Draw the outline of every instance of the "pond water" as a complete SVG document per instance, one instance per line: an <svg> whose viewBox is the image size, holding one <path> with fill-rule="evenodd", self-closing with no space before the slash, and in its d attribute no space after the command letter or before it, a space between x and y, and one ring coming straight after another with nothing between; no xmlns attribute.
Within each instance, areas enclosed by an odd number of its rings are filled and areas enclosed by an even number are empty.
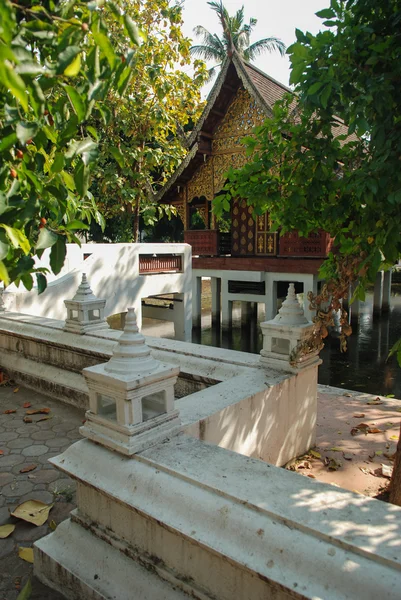
<svg viewBox="0 0 401 600"><path fill-rule="evenodd" d="M338 334L335 330L331 332L320 355L324 363L319 368L319 383L368 393L384 395L393 395L397 398L401 398L401 370L395 357L387 359L390 349L401 336L401 295L392 294L390 312L379 317L373 317L373 294L368 294L365 302L361 303L360 315L358 321L353 323L353 333L349 339L348 347L345 353L340 353ZM202 330L193 332L193 342L225 348L258 353L262 346L262 335L257 320L247 322L246 326L241 326L240 313L234 304L232 332L224 332L211 328L210 312L206 310L202 317Z"/></svg>

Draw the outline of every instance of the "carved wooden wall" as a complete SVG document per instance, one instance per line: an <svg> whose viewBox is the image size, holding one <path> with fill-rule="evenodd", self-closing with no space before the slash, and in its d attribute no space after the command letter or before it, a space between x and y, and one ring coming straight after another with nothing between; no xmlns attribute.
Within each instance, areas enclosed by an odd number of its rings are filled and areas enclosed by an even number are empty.
<svg viewBox="0 0 401 600"><path fill-rule="evenodd" d="M232 234L231 251L233 256L255 255L255 222L252 216L252 207L248 207L245 200L235 200L232 204L232 209L231 213L232 217L231 234Z"/></svg>
<svg viewBox="0 0 401 600"><path fill-rule="evenodd" d="M225 115L214 133L212 144L212 155L206 157L205 161L196 171L186 186L186 203L191 203L194 198L204 197L209 203L214 197L222 188L225 182L225 174L230 167L241 168L249 159L240 140L251 133L252 129L263 122L265 118L264 112L246 90L241 87L230 105ZM184 224L185 229L188 229L188 211L179 208L179 204L184 204L184 200L180 197L176 202L178 213ZM204 212L206 226L208 226L207 219L207 207ZM212 228L214 225L214 219L212 219Z"/></svg>

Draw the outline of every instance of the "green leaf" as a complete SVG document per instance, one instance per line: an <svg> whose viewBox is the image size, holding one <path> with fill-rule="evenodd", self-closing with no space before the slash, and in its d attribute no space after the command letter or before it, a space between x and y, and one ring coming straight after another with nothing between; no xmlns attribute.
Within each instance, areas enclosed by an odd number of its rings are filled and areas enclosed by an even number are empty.
<svg viewBox="0 0 401 600"><path fill-rule="evenodd" d="M58 238L57 242L52 246L50 254L50 266L54 274L58 274L61 270L64 264L66 253L66 238L63 236L57 236Z"/></svg>
<svg viewBox="0 0 401 600"><path fill-rule="evenodd" d="M35 136L38 129L38 124L31 122L18 122L16 129L16 134L21 145L25 145L27 141Z"/></svg>
<svg viewBox="0 0 401 600"><path fill-rule="evenodd" d="M89 186L89 168L81 161L75 169L74 174L74 180L77 191L81 198L85 196Z"/></svg>
<svg viewBox="0 0 401 600"><path fill-rule="evenodd" d="M74 87L67 85L69 86L65 86L66 91L73 108L77 115L79 122L81 122L85 119L86 113L86 107L81 95L77 91Z"/></svg>
<svg viewBox="0 0 401 600"><path fill-rule="evenodd" d="M40 230L37 242L35 246L35 250L44 249L48 248L54 245L57 241L59 236L44 227Z"/></svg>
<svg viewBox="0 0 401 600"><path fill-rule="evenodd" d="M9 285L10 281L9 275L6 267L2 261L0 259L0 281L3 281L5 286Z"/></svg>
<svg viewBox="0 0 401 600"><path fill-rule="evenodd" d="M0 260L4 259L7 255L9 250L9 245L1 241L0 242Z"/></svg>
<svg viewBox="0 0 401 600"><path fill-rule="evenodd" d="M325 84L324 82L316 82L307 90L308 95L313 95L322 88Z"/></svg>
<svg viewBox="0 0 401 600"><path fill-rule="evenodd" d="M80 72L81 66L81 56L79 53L68 66L64 71L64 75L68 77L75 77Z"/></svg>
<svg viewBox="0 0 401 600"><path fill-rule="evenodd" d="M15 248L21 247L21 248L25 254L28 254L30 250L30 244L23 231L19 229L11 227L3 223L0 223L0 227L4 228L8 237Z"/></svg>
<svg viewBox="0 0 401 600"><path fill-rule="evenodd" d="M37 286L39 295L44 292L47 287L47 280L45 276L41 273L36 273Z"/></svg>
<svg viewBox="0 0 401 600"><path fill-rule="evenodd" d="M58 74L63 74L69 65L73 62L75 58L81 51L80 47L76 46L69 46L59 54L56 72Z"/></svg>
<svg viewBox="0 0 401 600"><path fill-rule="evenodd" d="M64 155L61 153L56 153L54 159L53 163L51 166L51 173L57 173L62 171L64 167L65 163Z"/></svg>
<svg viewBox="0 0 401 600"><path fill-rule="evenodd" d="M2 152L9 149L10 147L14 145L17 140L17 136L15 132L13 132L9 134L3 137L3 138L0 142L0 152Z"/></svg>
<svg viewBox="0 0 401 600"><path fill-rule="evenodd" d="M327 84L323 90L323 91L320 96L320 100L323 107L324 108L326 108L328 103L328 101L332 91L332 87L331 84Z"/></svg>
<svg viewBox="0 0 401 600"><path fill-rule="evenodd" d="M116 62L117 58L114 52L113 47L108 37L103 33L92 29L93 36L96 43L100 48L106 57L108 61L111 68L114 69Z"/></svg>
<svg viewBox="0 0 401 600"><path fill-rule="evenodd" d="M327 8L315 13L319 18L326 19L330 19L336 16L336 15L335 11L331 8Z"/></svg>
<svg viewBox="0 0 401 600"><path fill-rule="evenodd" d="M128 14L124 14L124 24L127 32L130 38L133 43L139 46L141 44L141 40L140 35L138 28L132 19Z"/></svg>
<svg viewBox="0 0 401 600"><path fill-rule="evenodd" d="M61 174L65 184L69 190L74 191L75 191L75 187L74 178L68 172L64 171L62 171Z"/></svg>
<svg viewBox="0 0 401 600"><path fill-rule="evenodd" d="M68 231L72 230L83 229L88 230L89 228L89 226L81 221L77 220L71 220L65 227L65 229Z"/></svg>
<svg viewBox="0 0 401 600"><path fill-rule="evenodd" d="M33 287L33 279L31 274L29 273L23 273L21 276L21 280L25 287L28 291L31 291Z"/></svg>
<svg viewBox="0 0 401 600"><path fill-rule="evenodd" d="M88 137L81 141L71 142L69 149L66 154L66 158L72 158L78 155L85 155L89 156L93 161L94 154L96 150L97 153L97 144L89 137ZM91 162L91 160L88 161Z"/></svg>
<svg viewBox="0 0 401 600"><path fill-rule="evenodd" d="M6 64L3 65L4 68L0 70L0 78L1 76L1 71L3 71L3 82L6 88L8 87L13 95L18 100L22 107L27 113L28 109L28 97L26 93L26 88L23 80L20 75L18 75L12 67Z"/></svg>
<svg viewBox="0 0 401 600"><path fill-rule="evenodd" d="M125 162L124 157L121 151L116 147L110 147L109 150L111 154L121 168L125 167Z"/></svg>

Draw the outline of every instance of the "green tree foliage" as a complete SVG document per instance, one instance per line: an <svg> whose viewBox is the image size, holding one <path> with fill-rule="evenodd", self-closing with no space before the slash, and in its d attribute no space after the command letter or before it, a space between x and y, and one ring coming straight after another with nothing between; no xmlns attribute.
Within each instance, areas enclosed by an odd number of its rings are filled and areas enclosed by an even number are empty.
<svg viewBox="0 0 401 600"><path fill-rule="evenodd" d="M210 33L206 28L200 25L194 29L195 35L201 39L202 44L190 47L192 55L217 62L218 64L209 70L209 79L213 78L217 70L221 65L225 58L235 50L246 62L253 62L261 53L277 51L283 56L285 52L285 45L281 40L275 37L270 37L262 39L250 44L250 38L253 30L257 23L257 19L251 18L247 25L244 21L244 6L240 9L231 17L222 1L219 2L213 1L207 3L217 15L221 25L222 32L222 36Z"/></svg>
<svg viewBox="0 0 401 600"><path fill-rule="evenodd" d="M241 196L260 213L269 210L276 225L286 230L297 229L304 235L321 227L336 238L337 249L324 264L322 273L328 282L328 292L335 300L330 307L338 308L340 298L346 294L351 281L359 280L358 295L363 299L365 282L374 278L378 270L391 266L401 254L401 96L399 92L401 77L401 1L394 0L378 3L374 0L331 0L330 7L317 13L326 28L316 35L297 31L297 42L288 49L292 64L291 82L298 96L296 100L291 95L275 106L273 117L257 130L254 138L248 138L246 142L252 161L239 171L230 173L230 180L225 193L216 202L217 213L228 207L231 196ZM392 482L392 501L401 505L401 446L400 442ZM401 365L401 342L395 348Z"/></svg>
<svg viewBox="0 0 401 600"><path fill-rule="evenodd" d="M75 230L88 227L81 222L94 218L100 223L102 218L89 192L90 174L98 156L97 131L89 122L93 118L106 127L112 116L106 102L109 92L120 98L131 81L135 51L139 41L137 30L132 20L111 3L75 1L63 2L34 0L21 4L0 0L0 278L5 284L22 282L28 290L33 286L33 272L36 276L39 293L46 288L45 271L35 268L33 257L42 254L45 248L51 248L50 265L55 274L61 270L66 252L66 242L77 241ZM124 61L115 53L106 24L112 21L115 32L120 31L127 41Z"/></svg>
<svg viewBox="0 0 401 600"><path fill-rule="evenodd" d="M324 19L325 30L315 36L297 31L297 42L288 49L292 64L291 80L298 95L296 101L291 94L275 105L273 117L255 131L255 136L244 140L252 159L243 169L230 173L230 181L225 192L216 202L217 213L228 206L231 195L244 197L258 214L270 210L275 225L287 230L297 228L303 235L322 227L335 238L339 253L324 264L325 277L339 277L339 267L347 256L355 258L352 275L372 280L378 269L394 263L400 255L401 205L401 98L398 84L401 74L401 46L400 42L401 2L394 0L379 5L372 0L339 2L332 0L331 7L316 14Z"/></svg>
<svg viewBox="0 0 401 600"><path fill-rule="evenodd" d="M133 231L125 241L137 241L140 216L148 226L154 223L164 214L173 215L171 206L158 206L154 200L154 192L163 185L185 154L185 137L183 130L199 117L202 106L200 100L200 88L206 76L206 69L203 61L195 61L193 78L184 69L191 67L190 40L182 35L182 7L165 0L121 0L127 15L137 24L142 33L142 42L131 62L136 76L127 84L127 93L123 99L115 92L109 92L108 106L113 116L109 123L101 126L100 161L92 190L105 217L110 218L124 214L133 216ZM125 60L127 39L122 30L115 30L112 36L113 48Z"/></svg>

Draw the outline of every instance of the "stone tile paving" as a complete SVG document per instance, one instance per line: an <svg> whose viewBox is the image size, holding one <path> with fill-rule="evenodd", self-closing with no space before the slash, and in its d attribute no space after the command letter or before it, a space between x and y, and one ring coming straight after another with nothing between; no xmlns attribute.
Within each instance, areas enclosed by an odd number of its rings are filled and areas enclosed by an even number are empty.
<svg viewBox="0 0 401 600"><path fill-rule="evenodd" d="M15 600L30 576L32 583L32 590L31 600L62 600L62 596L43 585L32 575L33 566L18 557L18 547L31 547L35 541L51 532L48 522L53 521L57 524L68 517L75 504L75 495L74 482L61 472L48 463L48 459L61 453L70 445L81 438L78 429L84 417L84 412L31 390L19 386L6 384L0 387L0 451L4 452L0 456L0 525L7 523L16 523L16 528L9 538L0 540L0 600ZM10 512L20 503L33 498L46 503L54 503L47 523L39 527L10 516ZM31 403L30 409L37 409L45 407L51 409L49 415L31 415L32 423L24 423L23 419L28 409L23 409L23 403ZM22 474L20 470L30 465L36 465L36 469ZM17 413L5 414L8 409L17 409ZM46 416L52 418L37 422Z"/></svg>

